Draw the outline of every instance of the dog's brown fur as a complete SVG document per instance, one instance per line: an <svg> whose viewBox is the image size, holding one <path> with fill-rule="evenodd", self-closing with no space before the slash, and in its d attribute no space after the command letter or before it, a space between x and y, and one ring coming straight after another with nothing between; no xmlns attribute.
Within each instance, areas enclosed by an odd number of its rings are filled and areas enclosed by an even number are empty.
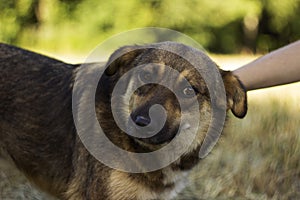
<svg viewBox="0 0 300 200"><path fill-rule="evenodd" d="M79 65L71 65L5 44L0 44L0 153L11 161L34 183L44 190L61 199L109 199L113 200L134 199L172 199L184 186L184 180L188 173L199 161L198 153L208 128L211 119L210 96L204 81L188 62L174 54L166 51L153 48L124 47L114 53L111 57L109 65L100 81L96 96L96 110L98 119L104 131L113 143L126 150L134 152L148 152L157 149L166 144L176 136L173 131L178 125L180 117L180 108L173 93L165 88L158 85L152 85L144 86L135 92L131 100L131 109L132 117L139 115L147 115L147 111L152 104L158 103L164 105L168 115L166 124L159 134L150 139L140 140L127 135L118 128L112 116L110 105L110 95L118 79L127 71L138 65L151 62L171 66L178 71L191 82L196 90L196 99L186 99L184 106L188 107L191 101L197 100L200 105L200 120L199 131L188 152L184 153L179 159L167 167L153 172L143 173L127 173L112 169L99 162L85 149L77 135L72 116L72 92L75 76ZM230 72L220 70L226 90L228 108L238 117L243 117L247 112L246 93L238 79ZM180 44L168 43L156 44L159 45L173 45L185 52L190 48ZM205 63L215 66L204 54L200 53ZM194 111L190 110L191 117ZM123 55L124 51L128 52Z"/></svg>

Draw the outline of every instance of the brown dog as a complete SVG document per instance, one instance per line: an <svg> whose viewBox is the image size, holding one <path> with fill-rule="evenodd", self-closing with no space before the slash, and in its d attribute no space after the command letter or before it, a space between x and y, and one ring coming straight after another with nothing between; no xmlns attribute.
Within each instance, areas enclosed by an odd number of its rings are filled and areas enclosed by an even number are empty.
<svg viewBox="0 0 300 200"><path fill-rule="evenodd" d="M185 178L189 172L200 160L198 153L212 118L211 97L205 81L193 66L185 59L160 47L171 47L185 55L191 51L202 58L202 63L210 67L217 67L214 63L201 52L181 44L167 42L153 45L123 47L115 52L111 57L107 67L98 85L95 102L96 114L99 122L109 140L119 147L130 152L145 153L158 150L168 145L177 135L180 124L180 120L183 115L189 115L188 119L193 119L194 113L200 112L199 126L197 133L192 143L184 153L175 161L169 165L151 172L136 173L124 172L108 167L93 157L86 149L77 135L72 114L72 92L76 73L80 69L79 65L71 65L4 44L0 44L0 153L8 159L34 183L47 192L61 199L146 199L171 199L184 188ZM238 79L230 72L220 70L227 96L227 105L237 117L243 118L247 112L246 92ZM117 126L112 113L112 106L118 108L122 117L126 111L137 126L129 125L129 131L137 135L151 133L161 120L150 116L149 109L156 104L162 105L166 113L166 120L159 132L151 137L140 138L126 134ZM132 87L133 83L147 83L136 89L129 99L128 109L123 109L125 99L121 99L115 104L111 104L111 95L117 82L125 73L140 65L145 66L124 82L124 98L129 95L127 91ZM171 79L172 89L177 90L182 102L178 101L177 96L168 88L155 83L166 79L166 74L165 66L170 66L180 73ZM197 100L199 104L198 110L191 109L190 105ZM191 124L184 124L184 131L188 134ZM182 84L183 77L189 81L190 85ZM161 162L159 157L152 162ZM142 132L138 127L146 127ZM149 67L149 63L158 67ZM133 159L134 164L140 162ZM88 64L81 67L93 66ZM143 167L143 163L138 163Z"/></svg>

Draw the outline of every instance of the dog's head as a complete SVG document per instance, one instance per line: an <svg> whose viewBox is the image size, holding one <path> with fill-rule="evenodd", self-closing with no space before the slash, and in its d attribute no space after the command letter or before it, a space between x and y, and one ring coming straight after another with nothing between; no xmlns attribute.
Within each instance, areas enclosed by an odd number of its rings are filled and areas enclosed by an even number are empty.
<svg viewBox="0 0 300 200"><path fill-rule="evenodd" d="M130 74L119 86L123 87L124 97L130 95L128 102L124 102L121 98L118 103L112 106L120 107L120 116L122 116L122 112L130 112L126 119L128 126L127 130L137 137L131 137L141 145L157 148L167 143L175 137L179 130L188 131L191 127L189 120L180 125L182 116L186 115L192 122L196 112L200 113L200 121L195 144L200 146L208 129L212 116L211 101L210 92L207 87L206 82L197 69L198 68L185 58L193 59L198 55L201 61L194 60L198 66L203 65L213 68L217 68L216 64L209 59L204 53L200 51L182 44L170 42L164 42L151 45L139 46L126 46L119 49L111 55L106 69L105 74L114 84L109 86L113 88L118 80L127 73ZM247 111L246 92L240 81L229 71L225 71L218 69L223 80L227 98L227 109L232 111L235 116L240 118L244 117ZM165 113L158 109L158 115L151 114L151 108L157 104L163 107ZM180 55L176 53L166 50L165 47L180 53ZM198 109L193 106L195 101L198 101ZM171 73L170 68L178 73ZM133 94L127 91L134 90ZM163 113L167 118L161 117ZM179 56L184 54L186 57ZM132 69L136 70L131 73ZM158 131L156 127L160 127Z"/></svg>

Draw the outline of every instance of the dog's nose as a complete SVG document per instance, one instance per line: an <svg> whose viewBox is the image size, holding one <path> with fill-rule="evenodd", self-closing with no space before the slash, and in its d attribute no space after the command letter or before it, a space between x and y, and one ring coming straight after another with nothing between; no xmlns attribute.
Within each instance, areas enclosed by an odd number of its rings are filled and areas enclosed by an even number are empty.
<svg viewBox="0 0 300 200"><path fill-rule="evenodd" d="M151 120L149 118L142 116L137 116L135 119L135 123L139 126L144 127L148 125L149 123L150 125Z"/></svg>

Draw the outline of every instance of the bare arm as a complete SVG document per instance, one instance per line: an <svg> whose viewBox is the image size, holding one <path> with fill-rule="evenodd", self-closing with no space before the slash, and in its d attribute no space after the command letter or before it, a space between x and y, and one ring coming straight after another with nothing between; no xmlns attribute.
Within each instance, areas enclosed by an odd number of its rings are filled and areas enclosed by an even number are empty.
<svg viewBox="0 0 300 200"><path fill-rule="evenodd" d="M274 86L279 85L300 81L300 40L263 56L252 62L242 67L235 70L234 74L238 76L245 86L247 90L252 90Z"/></svg>

